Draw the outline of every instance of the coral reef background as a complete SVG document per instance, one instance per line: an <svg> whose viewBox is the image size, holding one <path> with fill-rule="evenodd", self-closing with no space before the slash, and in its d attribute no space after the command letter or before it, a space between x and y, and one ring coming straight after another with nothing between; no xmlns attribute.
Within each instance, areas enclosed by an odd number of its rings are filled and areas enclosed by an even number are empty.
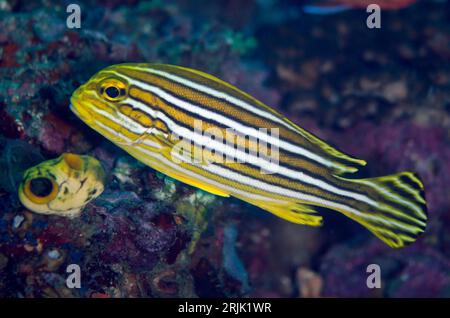
<svg viewBox="0 0 450 318"><path fill-rule="evenodd" d="M301 1L253 0L209 1L78 1L82 14L80 29L68 29L66 7L71 1L38 1L0 0L0 297L403 297L450 297L450 3L446 1L422 1L401 10L382 11L382 29L368 29L365 23L368 14L362 9L348 10L331 15L305 14ZM400 250L390 249L355 223L331 211L323 210L325 225L321 228L313 228L289 223L239 201L218 198L170 179L142 165L81 122L69 110L69 98L74 89L103 67L120 62L161 62L197 68L225 79L286 115L295 122L348 153L369 161L361 175L382 175L405 170L418 171L425 183L430 222L425 233L415 244ZM103 195L87 206L82 216L75 219L34 214L22 207L17 198L17 186L24 170L44 160L57 157L64 152L87 154L97 157L109 172L107 186ZM66 288L66 266L77 263L82 271L81 289ZM368 264L381 265L382 289L369 289L366 285Z"/></svg>

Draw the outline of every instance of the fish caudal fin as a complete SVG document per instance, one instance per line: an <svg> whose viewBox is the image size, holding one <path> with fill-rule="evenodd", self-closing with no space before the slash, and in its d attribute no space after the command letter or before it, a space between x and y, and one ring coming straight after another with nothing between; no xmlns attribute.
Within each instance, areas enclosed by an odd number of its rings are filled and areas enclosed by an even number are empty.
<svg viewBox="0 0 450 318"><path fill-rule="evenodd" d="M365 227L389 246L395 248L401 248L415 241L420 234L424 232L427 222L427 211L423 185L417 174L410 172L403 172L392 175L374 178L354 180L341 178L339 179L356 183L358 189L363 190L376 204L366 211L354 204L356 210L360 211L360 213L345 211L341 211L342 213L356 221Z"/></svg>
<svg viewBox="0 0 450 318"><path fill-rule="evenodd" d="M338 176L334 176L346 183L351 182L356 192L365 197L365 202L353 199L349 199L347 203L332 207L325 204L319 206L335 209L359 223L392 248L400 248L410 244L416 240L420 234L424 232L427 222L427 211L423 185L417 174L410 172L402 172L393 175L364 179L349 179ZM290 222L312 226L322 226L323 219L311 204L294 201L287 201L279 203L249 200L248 198L239 198Z"/></svg>

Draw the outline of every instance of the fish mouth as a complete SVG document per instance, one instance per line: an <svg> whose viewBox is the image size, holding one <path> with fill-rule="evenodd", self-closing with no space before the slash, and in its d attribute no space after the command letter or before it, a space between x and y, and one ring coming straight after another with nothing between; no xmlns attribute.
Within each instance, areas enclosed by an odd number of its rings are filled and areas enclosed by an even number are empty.
<svg viewBox="0 0 450 318"><path fill-rule="evenodd" d="M83 121L88 124L92 122L93 120L93 116L92 114L86 106L77 98L73 96L72 96L69 107L72 112Z"/></svg>
<svg viewBox="0 0 450 318"><path fill-rule="evenodd" d="M71 103L70 103L69 107L72 112L79 117L80 115L80 114L77 110L75 106Z"/></svg>

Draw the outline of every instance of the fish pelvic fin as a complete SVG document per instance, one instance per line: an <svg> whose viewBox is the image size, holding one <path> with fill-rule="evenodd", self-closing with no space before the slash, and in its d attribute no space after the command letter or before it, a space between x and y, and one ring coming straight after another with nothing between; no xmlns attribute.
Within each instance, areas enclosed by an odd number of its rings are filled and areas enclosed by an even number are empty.
<svg viewBox="0 0 450 318"><path fill-rule="evenodd" d="M279 204L263 202L253 202L246 200L248 202L281 218L296 224L302 224L312 226L321 226L323 222L322 216L318 215L314 208L310 206L305 205L301 203L293 202L284 202Z"/></svg>
<svg viewBox="0 0 450 318"><path fill-rule="evenodd" d="M418 175L412 172L402 172L396 174L380 177L354 180L337 177L339 178L354 183L358 189L368 194L368 196L376 202L377 205L365 211L358 208L359 214L346 211L339 211L362 225L374 234L385 243L393 248L400 248L408 245L414 242L424 231L426 227L428 218L426 203L423 184Z"/></svg>

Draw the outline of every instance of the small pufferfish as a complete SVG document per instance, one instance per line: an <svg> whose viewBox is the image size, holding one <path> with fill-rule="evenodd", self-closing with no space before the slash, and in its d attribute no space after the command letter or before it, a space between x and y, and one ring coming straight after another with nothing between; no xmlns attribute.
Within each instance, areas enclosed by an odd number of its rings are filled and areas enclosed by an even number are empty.
<svg viewBox="0 0 450 318"><path fill-rule="evenodd" d="M104 188L105 172L100 162L95 158L85 155L80 155L69 153L64 153L60 157L43 162L25 171L23 178L18 191L19 198L22 204L31 211L42 214L63 216L68 217L75 217L79 216L84 206L103 192Z"/></svg>

